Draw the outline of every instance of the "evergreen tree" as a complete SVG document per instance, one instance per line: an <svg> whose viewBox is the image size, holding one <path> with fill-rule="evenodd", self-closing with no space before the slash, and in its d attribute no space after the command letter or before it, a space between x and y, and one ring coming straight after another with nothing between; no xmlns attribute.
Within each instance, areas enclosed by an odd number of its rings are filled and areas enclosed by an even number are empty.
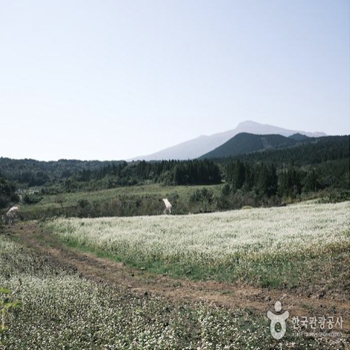
<svg viewBox="0 0 350 350"><path fill-rule="evenodd" d="M316 191L320 189L320 185L318 180L318 176L315 170L316 169L312 169L307 175L305 178L305 190L308 191Z"/></svg>

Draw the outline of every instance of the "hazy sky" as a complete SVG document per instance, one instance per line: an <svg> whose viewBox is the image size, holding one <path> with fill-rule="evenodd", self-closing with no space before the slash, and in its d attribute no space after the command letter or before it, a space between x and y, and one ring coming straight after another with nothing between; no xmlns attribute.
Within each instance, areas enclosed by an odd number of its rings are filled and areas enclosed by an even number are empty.
<svg viewBox="0 0 350 350"><path fill-rule="evenodd" d="M309 131L322 131L328 134L350 134L349 0L227 0L210 0L108 1L72 0L40 1L0 0L0 156L15 158L32 158L42 160L56 160L62 158L87 159L125 159L157 151L203 134L207 135L235 128L240 121L249 120L294 129Z"/></svg>

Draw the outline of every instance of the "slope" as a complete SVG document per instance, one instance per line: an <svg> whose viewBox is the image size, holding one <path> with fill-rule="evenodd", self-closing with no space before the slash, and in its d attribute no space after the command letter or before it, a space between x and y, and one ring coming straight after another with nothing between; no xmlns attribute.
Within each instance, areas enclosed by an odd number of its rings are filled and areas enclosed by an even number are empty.
<svg viewBox="0 0 350 350"><path fill-rule="evenodd" d="M213 150L222 145L236 135L243 132L253 134L257 134L261 135L266 134L277 134L285 136L290 136L297 133L311 137L315 137L326 136L326 134L319 132L314 132L316 133L302 131L292 130L282 128L266 124L262 124L251 121L245 121L238 124L238 125L235 129L207 136L200 136L196 138L162 150L149 155L144 155L130 159L130 161L135 160L170 160L168 159L180 160L195 159Z"/></svg>
<svg viewBox="0 0 350 350"><path fill-rule="evenodd" d="M275 134L269 135L257 135L246 133L240 133L232 138L222 145L210 152L199 158L202 159L208 159L230 157L242 154L250 153L260 151L279 149L293 147L300 142L292 138L290 138L280 135ZM307 142L308 138L302 142Z"/></svg>

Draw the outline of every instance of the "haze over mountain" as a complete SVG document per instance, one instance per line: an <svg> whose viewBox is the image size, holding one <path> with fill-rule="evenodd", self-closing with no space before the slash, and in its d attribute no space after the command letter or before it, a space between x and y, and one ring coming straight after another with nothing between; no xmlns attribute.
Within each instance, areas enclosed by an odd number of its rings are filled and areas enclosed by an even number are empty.
<svg viewBox="0 0 350 350"><path fill-rule="evenodd" d="M311 137L315 137L326 136L326 134L322 132L309 132L294 130L290 130L266 124L262 124L252 121L245 121L238 124L238 125L235 129L224 132L214 134L209 136L203 135L191 140L187 141L152 154L136 157L129 160L166 160L173 159L180 160L195 159L213 150L222 145L236 135L240 133L246 133L263 135L270 134L276 134L284 136L290 136L297 133Z"/></svg>

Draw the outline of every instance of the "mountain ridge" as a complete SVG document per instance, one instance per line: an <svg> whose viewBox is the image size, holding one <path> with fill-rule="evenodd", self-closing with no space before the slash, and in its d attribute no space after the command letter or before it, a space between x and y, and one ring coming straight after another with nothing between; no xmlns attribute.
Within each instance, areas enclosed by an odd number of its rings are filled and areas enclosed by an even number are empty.
<svg viewBox="0 0 350 350"><path fill-rule="evenodd" d="M317 137L326 136L326 134L322 132L309 132L287 129L266 124L261 124L251 120L247 120L238 124L236 128L234 129L210 135L202 135L198 137L164 149L149 155L145 155L132 158L127 161L147 160L145 161L158 160L167 160L172 159L181 160L196 159L212 151L226 142L236 135L243 132L254 134L278 134L284 136L290 136L294 134L298 134L305 135L309 137Z"/></svg>
<svg viewBox="0 0 350 350"><path fill-rule="evenodd" d="M269 150L275 150L289 148L304 144L309 143L315 140L317 142L318 138L313 138L297 133L287 137L279 134L271 134L261 135L246 133L239 133L226 142L222 145L202 156L198 159L214 159L231 157L243 154L247 154L255 152L261 152Z"/></svg>

